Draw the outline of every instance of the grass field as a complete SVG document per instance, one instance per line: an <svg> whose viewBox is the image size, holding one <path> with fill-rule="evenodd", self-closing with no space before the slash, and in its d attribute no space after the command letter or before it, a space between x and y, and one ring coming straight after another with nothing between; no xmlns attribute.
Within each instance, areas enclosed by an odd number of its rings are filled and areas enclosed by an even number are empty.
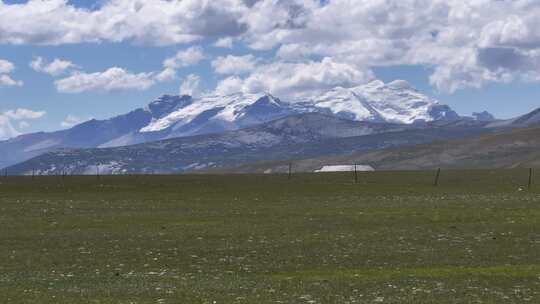
<svg viewBox="0 0 540 304"><path fill-rule="evenodd" d="M294 175L290 181L285 175L189 176L76 177L0 178L0 303L528 303L540 303L540 185L527 190L527 170L503 171L443 171L439 187L433 187L433 172L381 172L360 174L357 185L349 173L314 175Z"/></svg>

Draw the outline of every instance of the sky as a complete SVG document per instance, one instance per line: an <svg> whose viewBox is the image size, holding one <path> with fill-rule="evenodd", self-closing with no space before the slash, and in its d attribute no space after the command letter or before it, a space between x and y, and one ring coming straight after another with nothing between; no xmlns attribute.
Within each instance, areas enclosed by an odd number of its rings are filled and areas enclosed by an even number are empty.
<svg viewBox="0 0 540 304"><path fill-rule="evenodd" d="M540 106L540 1L531 0L205 0L29 0L0 0L0 140L24 133L64 129L91 118L104 119L141 107L164 94L226 94L235 92L268 93L289 101L305 99L337 86L353 87L378 79L388 82L397 79L407 80L420 91L450 106L462 115L487 110L499 118L508 118L523 114Z"/></svg>

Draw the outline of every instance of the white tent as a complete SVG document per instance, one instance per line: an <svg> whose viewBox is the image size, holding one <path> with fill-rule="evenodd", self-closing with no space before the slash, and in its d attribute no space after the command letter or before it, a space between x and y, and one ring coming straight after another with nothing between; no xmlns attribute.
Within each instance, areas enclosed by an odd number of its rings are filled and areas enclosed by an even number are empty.
<svg viewBox="0 0 540 304"><path fill-rule="evenodd" d="M361 172L366 172L375 171L374 168L368 165L330 165L328 166L324 166L320 169L315 171L316 172L352 172L356 170L356 171Z"/></svg>

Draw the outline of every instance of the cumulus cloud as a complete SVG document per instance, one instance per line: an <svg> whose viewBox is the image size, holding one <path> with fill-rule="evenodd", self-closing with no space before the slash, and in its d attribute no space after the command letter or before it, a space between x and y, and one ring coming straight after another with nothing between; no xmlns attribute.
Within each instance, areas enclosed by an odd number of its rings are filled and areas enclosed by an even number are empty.
<svg viewBox="0 0 540 304"><path fill-rule="evenodd" d="M244 56L237 56L229 55L225 57L220 56L213 60L211 64L215 72L219 74L243 74L251 71L255 68L257 61L253 55L249 54Z"/></svg>
<svg viewBox="0 0 540 304"><path fill-rule="evenodd" d="M225 48L229 48L229 49L233 47L233 43L234 43L233 39L230 37L225 37L217 40L214 44L215 47Z"/></svg>
<svg viewBox="0 0 540 304"><path fill-rule="evenodd" d="M180 94L183 95L189 95L193 97L195 97L199 96L201 92L200 83L201 80L199 76L194 74L189 74L183 81L180 87Z"/></svg>
<svg viewBox="0 0 540 304"><path fill-rule="evenodd" d="M205 58L204 53L201 47L191 47L184 50L178 51L175 56L167 59L163 62L163 65L168 68L175 69L191 66L197 64Z"/></svg>
<svg viewBox="0 0 540 304"><path fill-rule="evenodd" d="M69 61L56 58L52 62L48 63L43 57L37 57L30 63L30 67L35 71L45 73L53 76L57 76L63 74L72 69L76 69L77 67L76 65Z"/></svg>
<svg viewBox="0 0 540 304"><path fill-rule="evenodd" d="M22 86L23 84L23 82L21 81L15 80L8 75L0 75L0 86Z"/></svg>
<svg viewBox="0 0 540 304"><path fill-rule="evenodd" d="M373 0L186 0L178 1L156 0L107 0L93 10L75 7L66 0L32 0L22 4L7 4L0 1L0 44L43 44L54 45L72 43L124 42L148 45L173 45L203 41L215 41L214 46L228 48L238 45L275 54L273 66L294 76L298 74L298 65L309 65L323 58L331 58L332 62L364 71L376 66L417 65L428 67L434 72L430 75L430 82L440 90L453 91L469 87L480 87L489 82L528 81L540 81L539 63L540 41L540 2L528 0L503 1L499 0L407 0L395 1ZM164 61L165 69L157 81L174 78L174 70L199 63L204 57L202 49L191 47ZM215 71L222 74L242 76L243 87L250 83L264 83L268 85L271 81L256 80L262 72L256 67L234 70L215 60ZM9 66L0 62L0 85L21 85L9 76ZM237 82L238 78L228 78L223 83Z"/></svg>
<svg viewBox="0 0 540 304"><path fill-rule="evenodd" d="M0 112L0 140L3 140L18 136L22 133L14 126L16 121L18 124L18 129L24 129L30 127L30 124L26 120L32 120L36 119L41 118L47 114L43 111L35 111L27 109L21 108Z"/></svg>
<svg viewBox="0 0 540 304"><path fill-rule="evenodd" d="M155 73L140 73L136 74L118 67L113 67L101 72L91 73L77 72L68 77L54 81L58 91L64 93L79 93L87 91L109 91L130 89L139 90L146 90L155 84L157 80Z"/></svg>
<svg viewBox="0 0 540 304"><path fill-rule="evenodd" d="M300 63L280 62L275 62L257 67L251 74L244 78L236 76L229 77L220 82L217 86L216 93L231 93L235 91L240 91L248 93L271 92L279 96L292 99L298 99L307 98L320 93L325 90L338 86L345 87L352 87L369 81L373 79L373 75L371 70L344 63L334 61L332 58L327 57L319 61L312 61Z"/></svg>
<svg viewBox="0 0 540 304"><path fill-rule="evenodd" d="M391 1L355 0L335 0L325 1L295 0L279 2L262 0L254 3L246 19L250 29L243 37L251 48L265 50L279 47L276 56L282 60L302 61L320 57L331 57L334 61L361 66L421 65L433 68L434 73L430 77L432 84L441 90L452 91L469 87L479 87L490 82L505 82L515 80L535 81L538 69L540 45L540 33L536 29L540 27L540 2L527 0L508 1L486 0L471 1L449 0L413 0Z"/></svg>
<svg viewBox="0 0 540 304"><path fill-rule="evenodd" d="M171 68L165 68L165 69L156 75L155 78L158 82L167 82L176 79L177 75L177 73L175 69Z"/></svg>
<svg viewBox="0 0 540 304"><path fill-rule="evenodd" d="M121 67L113 67L101 72L88 73L75 70L70 76L54 81L58 91L64 93L79 93L89 91L141 90L145 90L153 86L158 83L173 81L177 78L177 69L187 67L198 63L205 58L202 47L191 47L186 49L178 51L174 57L168 58L163 62L163 71L151 72L133 73ZM57 64L53 65L56 60L49 64L44 63L43 59L39 57L30 64L36 70L40 70L52 72L56 72L66 68L77 67L71 63L66 61L58 60Z"/></svg>
<svg viewBox="0 0 540 304"><path fill-rule="evenodd" d="M227 95L239 92L245 91L244 88L244 80L237 76L230 76L220 81L217 85L216 90L215 88L215 93L219 95Z"/></svg>
<svg viewBox="0 0 540 304"><path fill-rule="evenodd" d="M89 91L141 90L145 90L153 86L158 83L173 81L177 78L177 69L195 65L205 58L203 48L194 46L177 52L174 57L170 57L163 61L163 71L151 72L134 73L120 67L112 67L104 71L91 73L74 70L70 76L54 81L58 91L64 93L79 93ZM46 64L42 58L38 57L30 64L36 70L47 72L52 75L57 75L62 71L76 66L69 62L60 60L55 60L50 64Z"/></svg>
<svg viewBox="0 0 540 304"><path fill-rule="evenodd" d="M9 61L0 59L0 74L7 74L12 72L15 68L14 64Z"/></svg>
<svg viewBox="0 0 540 304"><path fill-rule="evenodd" d="M4 115L11 119L16 120L33 119L37 119L42 117L46 115L46 111L35 111L27 109L21 108L19 108L15 110L11 110L4 112Z"/></svg>
<svg viewBox="0 0 540 304"><path fill-rule="evenodd" d="M7 4L0 0L0 43L19 44L36 44L55 45L73 43L108 41L112 42L133 41L140 44L167 45L192 42L206 37L233 36L241 34L246 31L247 25L242 21L242 17L249 8L242 0L187 0L179 1L157 0L110 0L93 10L76 7L66 0L32 0L21 4Z"/></svg>
<svg viewBox="0 0 540 304"><path fill-rule="evenodd" d="M0 114L0 140L4 140L20 135L20 134L14 127L12 123L8 117L4 115Z"/></svg>
<svg viewBox="0 0 540 304"><path fill-rule="evenodd" d="M11 62L6 60L0 59L0 87L3 86L22 86L23 82L22 81L14 80L9 74L15 69L15 65Z"/></svg>

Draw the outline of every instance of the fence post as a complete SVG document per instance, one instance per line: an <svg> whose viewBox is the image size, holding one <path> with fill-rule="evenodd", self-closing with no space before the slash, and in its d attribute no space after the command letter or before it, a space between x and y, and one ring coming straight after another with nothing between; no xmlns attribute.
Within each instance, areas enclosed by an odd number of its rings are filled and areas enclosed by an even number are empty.
<svg viewBox="0 0 540 304"><path fill-rule="evenodd" d="M357 165L355 162L354 167L354 175L355 183L358 183L358 176Z"/></svg>
<svg viewBox="0 0 540 304"><path fill-rule="evenodd" d="M532 188L533 178L533 168L530 168L529 171L528 187L530 189Z"/></svg>
<svg viewBox="0 0 540 304"><path fill-rule="evenodd" d="M100 164L96 165L96 176L99 181L100 178L99 165Z"/></svg>
<svg viewBox="0 0 540 304"><path fill-rule="evenodd" d="M292 163L289 163L288 172L288 179L291 179L292 175Z"/></svg>
<svg viewBox="0 0 540 304"><path fill-rule="evenodd" d="M441 168L438 168L435 178L434 185L436 188L439 184L439 180L441 171Z"/></svg>

